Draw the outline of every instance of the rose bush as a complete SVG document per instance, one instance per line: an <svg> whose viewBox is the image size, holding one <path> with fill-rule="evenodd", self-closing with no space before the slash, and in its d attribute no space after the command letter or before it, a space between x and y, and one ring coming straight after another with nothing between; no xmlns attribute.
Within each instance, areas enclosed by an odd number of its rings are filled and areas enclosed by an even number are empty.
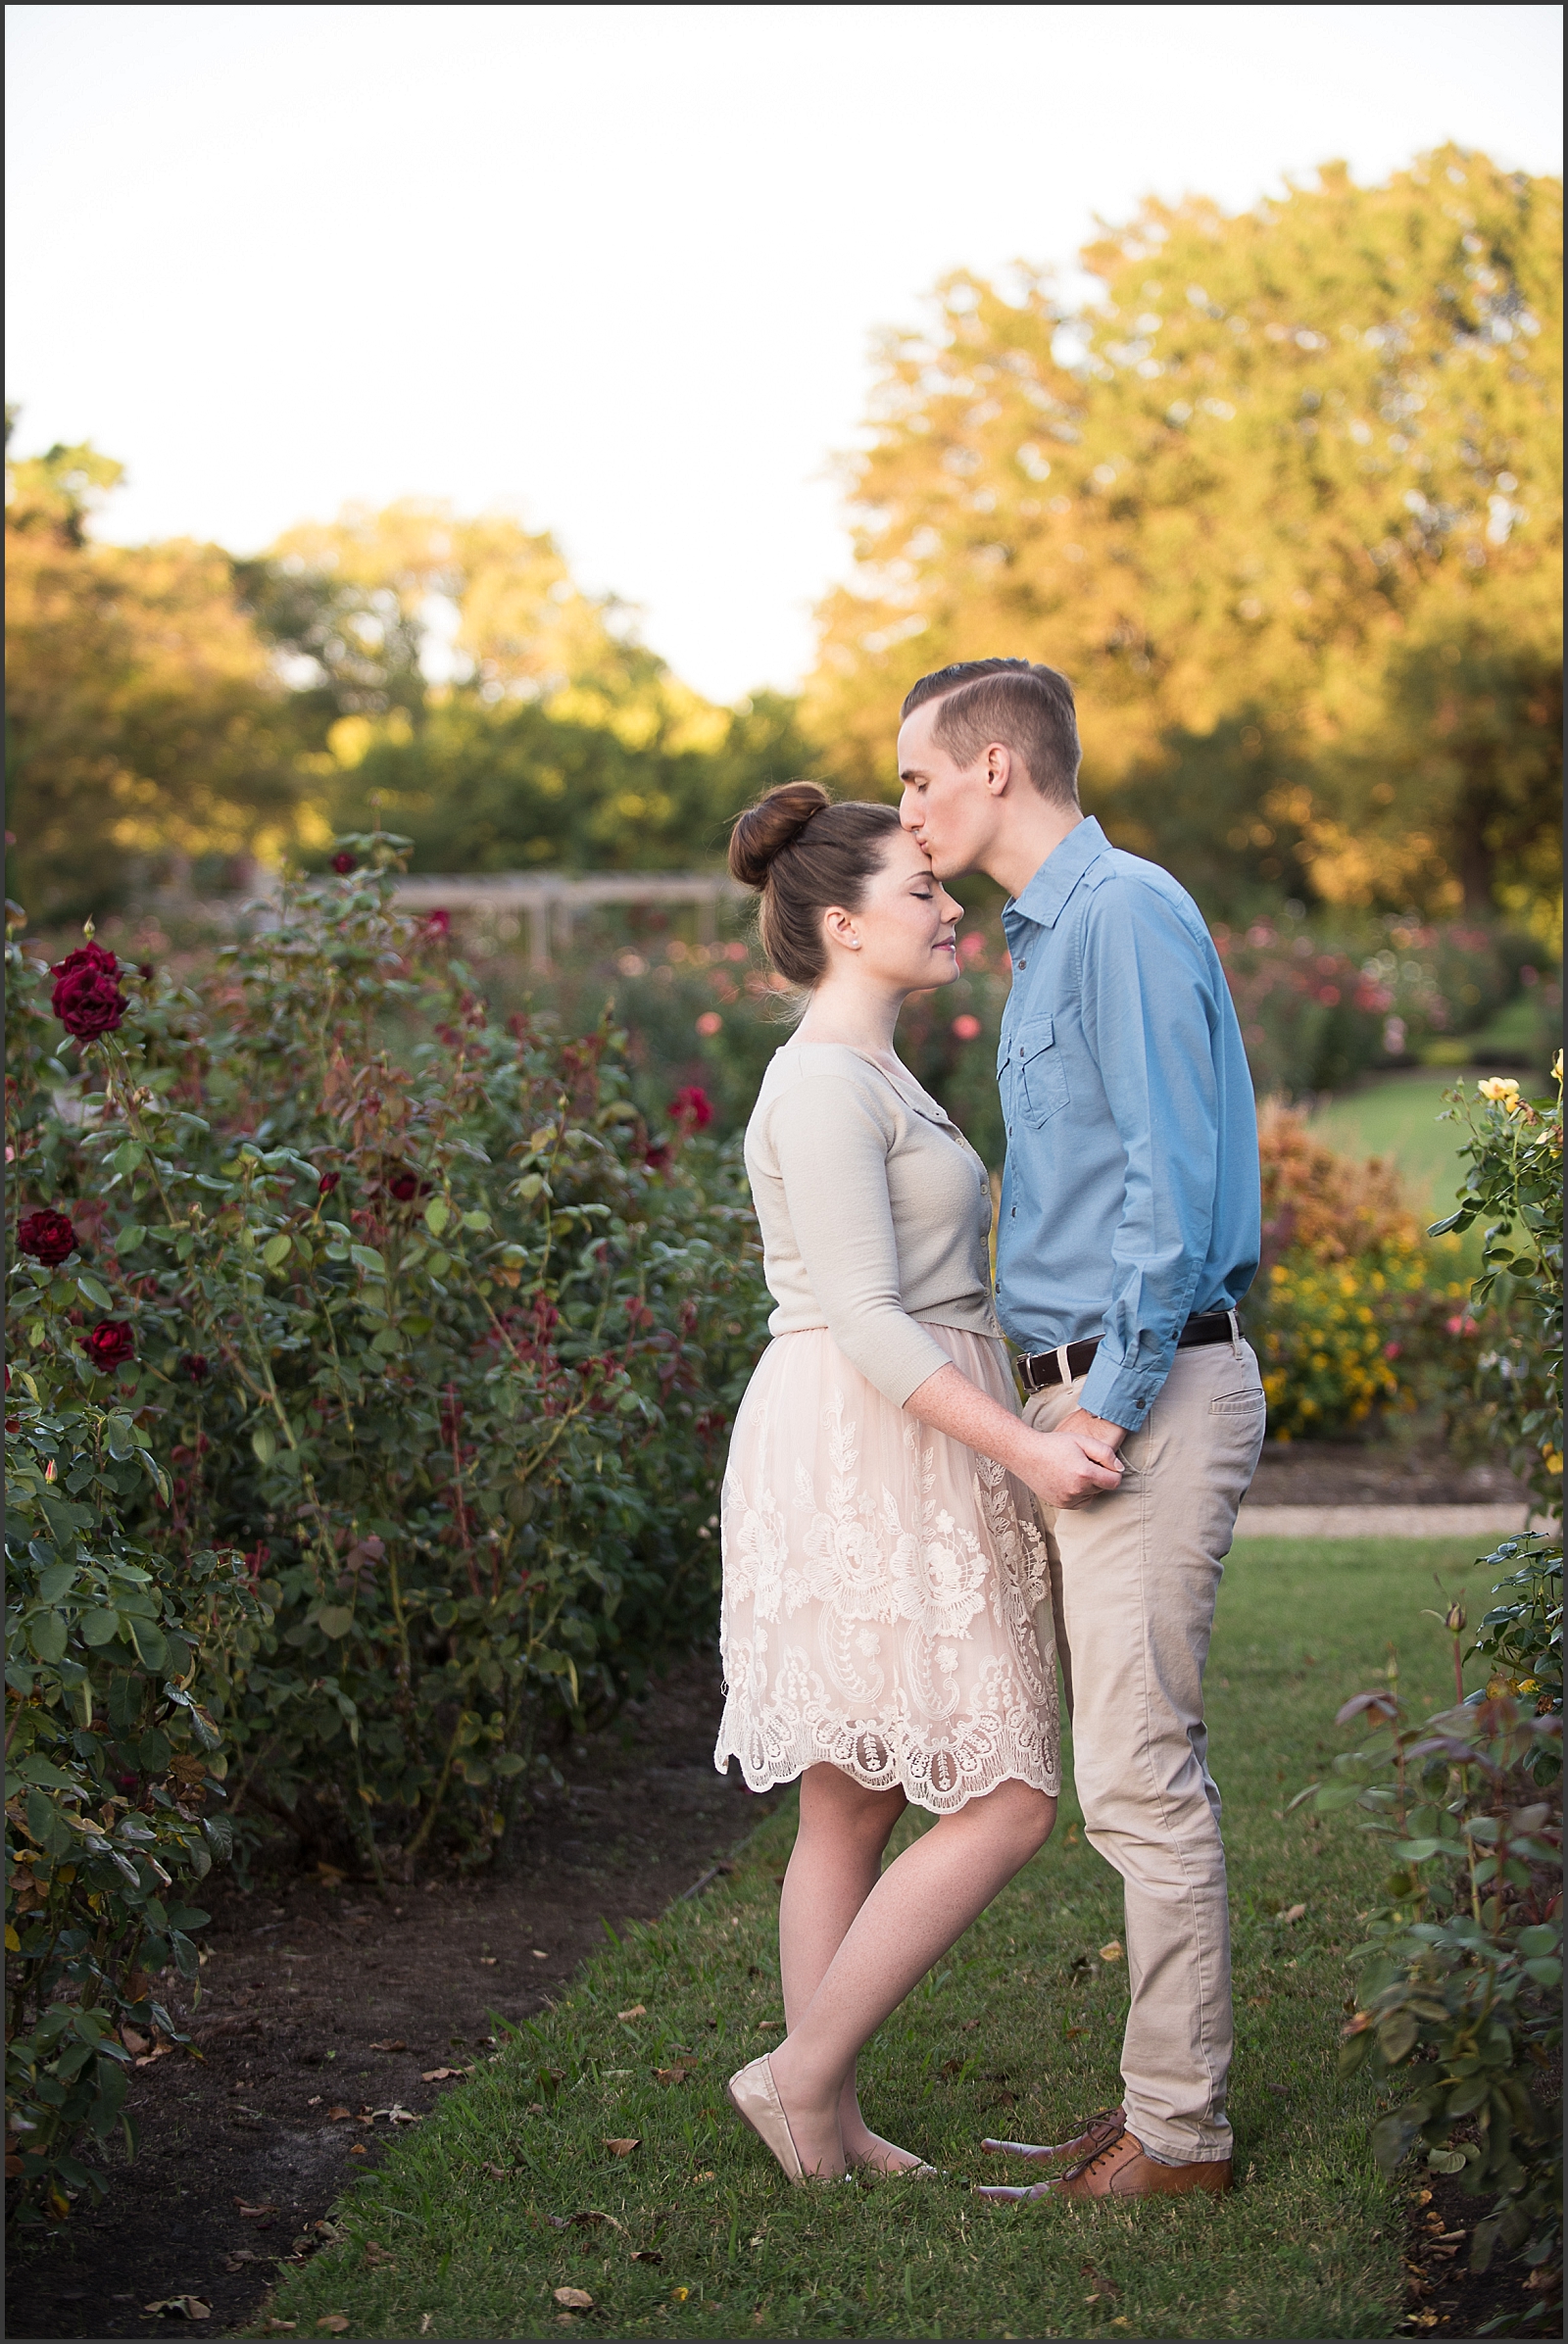
<svg viewBox="0 0 1568 2344"><path fill-rule="evenodd" d="M760 1257L737 1155L702 1136L700 1102L689 1096L654 1127L632 1102L618 1037L608 1028L566 1044L527 1017L494 1021L441 934L392 910L393 853L383 839L348 841L351 870L291 892L274 926L229 955L220 988L201 1002L162 979L135 986L124 1031L79 1042L77 1066L57 1055L32 969L14 988L10 1126L16 1194L71 1217L94 1255L72 1342L104 1372L136 1358L139 1424L170 1482L168 1514L148 1492L126 1526L162 1555L188 1545L239 1549L267 1622L209 1659L203 1693L233 1756L232 1810L287 1826L310 1853L402 1874L441 1851L483 1863L501 1844L552 1735L612 1707L662 1653L690 1643L715 1613L717 1493L730 1411L763 1337Z"/></svg>

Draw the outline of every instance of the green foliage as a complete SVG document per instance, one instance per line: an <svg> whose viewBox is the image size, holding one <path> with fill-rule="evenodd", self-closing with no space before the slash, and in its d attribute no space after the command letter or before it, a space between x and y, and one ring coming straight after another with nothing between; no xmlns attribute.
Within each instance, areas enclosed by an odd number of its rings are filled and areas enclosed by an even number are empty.
<svg viewBox="0 0 1568 2344"><path fill-rule="evenodd" d="M1563 1555L1561 1538L1534 1532L1519 1539L1506 1541L1476 1567L1499 1568L1511 1561L1517 1566L1492 1588L1493 1596L1505 1598L1486 1611L1473 1649L1487 1662L1487 1696L1508 1695L1534 1707L1538 1715L1562 1716L1562 1596ZM1529 1772L1545 1788L1560 1775L1560 1751L1542 1741L1525 1760Z"/></svg>
<svg viewBox="0 0 1568 2344"><path fill-rule="evenodd" d="M1535 1715L1506 1694L1483 1695L1416 1725L1399 1697L1397 1664L1390 1661L1386 1685L1347 1702L1339 1721L1368 1720L1373 1728L1360 1749L1335 1760L1338 1782L1315 1788L1319 1812L1358 1806L1395 1862L1353 1958L1360 1964L1356 2011L1344 2031L1341 2072L1349 2075L1369 2060L1376 2074L1407 2085L1405 2096L1374 2124L1371 2140L1380 2164L1391 2174L1418 2143L1433 2171L1458 2174L1466 2192L1495 2201L1473 2234L1472 2267L1485 2271L1499 2239L1535 2266L1551 2260L1560 2237L1561 2135L1540 2087L1561 2039L1560 1820L1539 1793L1538 1776L1560 1758L1561 1714ZM1458 1681L1464 1610L1448 1612Z"/></svg>
<svg viewBox="0 0 1568 2344"><path fill-rule="evenodd" d="M393 719L338 741L355 761L342 769L324 760L317 786L323 810L334 831L372 827L378 815L409 837L412 868L441 872L543 868L580 870L690 868L711 863L722 851L730 819L761 790L806 768L812 753L795 726L793 702L762 694L737 711L711 711L711 720L696 726L687 710L662 705L657 694L630 735L591 707L574 715L530 700L492 703L465 691L430 708L416 724Z"/></svg>
<svg viewBox="0 0 1568 2344"><path fill-rule="evenodd" d="M1335 1762L1343 1782L1316 1790L1320 1810L1359 1804L1396 1861L1360 1949L1359 2007L1346 2031L1343 2065L1350 2073L1365 2060L1411 2087L1372 2130L1379 2161L1391 2172L1421 2142L1431 2167L1495 2203L1473 2235L1472 2265L1485 2271L1499 2241L1537 2268L1559 2257L1562 2166L1559 2113L1544 2106L1539 2085L1561 2045L1561 1809L1543 1797L1561 1778L1562 1533L1504 1541L1480 1567L1505 1572L1467 1656L1464 1607L1451 1604L1444 1621L1453 1639L1455 1708L1416 1726L1407 1720L1393 1661L1386 1687L1353 1698L1339 1714L1375 1722L1365 1747ZM1477 1099L1456 1091L1452 1112L1470 1132L1464 1203L1434 1235L1459 1230L1492 1213L1473 1299L1502 1319L1504 1333L1483 1362L1500 1428L1537 1493L1561 1507L1561 1059L1556 1099L1524 1100L1513 1079L1489 1078ZM1464 1663L1478 1654L1488 1667L1485 1688L1465 1698Z"/></svg>
<svg viewBox="0 0 1568 2344"><path fill-rule="evenodd" d="M266 1618L236 1556L164 1538L162 1553L125 1536L121 1523L149 1499L168 1508L170 1477L153 1456L142 1372L101 1373L77 1345L72 1320L101 1307L99 1286L75 1251L54 1267L20 1259L11 1273L8 1314L21 1338L8 1378L6 1904L8 2175L20 2182L26 2209L64 2213L68 2192L102 2182L74 2153L83 2128L101 2148L117 2128L135 2146L124 2105L129 2061L179 2037L154 1987L171 1963L187 1979L198 1972L191 1936L208 1918L184 1893L231 1851L231 1827L221 1805L228 1753L201 1695L200 1677Z"/></svg>
<svg viewBox="0 0 1568 2344"><path fill-rule="evenodd" d="M212 1013L162 979L134 985L133 1026L86 1047L81 1078L45 1061L25 968L17 992L13 1138L23 1189L60 1201L93 1232L93 1291L134 1335L149 1442L170 1479L174 1537L242 1549L267 1617L254 1634L204 1655L204 1695L234 1755L233 1809L262 1808L313 1849L405 1876L439 1842L482 1863L502 1844L550 1734L612 1707L663 1651L688 1644L716 1615L717 1489L730 1411L760 1341L759 1261L738 1158L677 1126L655 1134L636 1107L610 1029L564 1044L525 1018L495 1024L438 932L391 910L394 848L373 837L347 843L369 867L289 892L275 926L234 951ZM152 1502L130 1502L133 1532L158 1537Z"/></svg>
<svg viewBox="0 0 1568 2344"><path fill-rule="evenodd" d="M1477 1305L1493 1304L1506 1318L1506 1334L1482 1358L1483 1391L1493 1401L1515 1467L1544 1504L1560 1515L1563 1461L1563 1267L1562 1056L1555 1063L1556 1097L1525 1099L1514 1078L1488 1077L1472 1095L1461 1087L1452 1094L1451 1115L1469 1135L1458 1152L1470 1159L1459 1209L1434 1227L1434 1236L1484 1224L1483 1268L1473 1287Z"/></svg>

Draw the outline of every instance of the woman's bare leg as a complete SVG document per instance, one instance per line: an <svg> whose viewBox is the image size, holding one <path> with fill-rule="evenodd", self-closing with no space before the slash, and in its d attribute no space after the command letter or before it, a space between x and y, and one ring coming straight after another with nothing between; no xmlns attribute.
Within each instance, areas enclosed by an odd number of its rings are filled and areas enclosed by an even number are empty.
<svg viewBox="0 0 1568 2344"><path fill-rule="evenodd" d="M872 1790L828 1763L808 1767L801 1781L799 1830L781 1892L779 1930L786 2025L793 2029L803 2018L854 1920L878 1880L885 1846L907 1802L902 1789ZM859 2111L853 2063L840 2096L839 2121L844 2163L893 2171L916 2165L921 2160L870 2131Z"/></svg>
<svg viewBox="0 0 1568 2344"><path fill-rule="evenodd" d="M1048 1837L1054 1820L1055 1799L1013 1781L940 1820L876 1880L855 1914L804 2012L798 2017L785 2001L791 2030L769 2062L806 2171L842 2173L846 2159L840 2110L861 2045ZM846 1855L839 1865L847 1897L851 1862ZM820 1944L808 1923L802 1933Z"/></svg>

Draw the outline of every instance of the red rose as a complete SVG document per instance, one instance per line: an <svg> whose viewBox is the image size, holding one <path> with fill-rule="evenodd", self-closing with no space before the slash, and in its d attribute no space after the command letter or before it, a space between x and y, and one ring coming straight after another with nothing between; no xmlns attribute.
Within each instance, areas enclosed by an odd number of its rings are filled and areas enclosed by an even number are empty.
<svg viewBox="0 0 1568 2344"><path fill-rule="evenodd" d="M357 867L357 858L347 851L336 854L331 859L331 869L340 876L347 876L354 872Z"/></svg>
<svg viewBox="0 0 1568 2344"><path fill-rule="evenodd" d="M17 1238L21 1250L48 1266L56 1266L68 1258L76 1245L76 1235L70 1219L57 1211L46 1209L30 1214L21 1222Z"/></svg>
<svg viewBox="0 0 1568 2344"><path fill-rule="evenodd" d="M51 1002L53 1013L73 1036L86 1041L119 1028L128 1003L118 983L119 965L115 955L91 942L66 956L52 971L55 980Z"/></svg>
<svg viewBox="0 0 1568 2344"><path fill-rule="evenodd" d="M199 1385L205 1382L210 1372L210 1363L206 1356L200 1354L188 1353L183 1355L180 1361L180 1367L193 1383Z"/></svg>
<svg viewBox="0 0 1568 2344"><path fill-rule="evenodd" d="M655 1172L661 1172L666 1169L672 1160L672 1150L667 1145L656 1143L650 1146L645 1152L644 1162L648 1169Z"/></svg>
<svg viewBox="0 0 1568 2344"><path fill-rule="evenodd" d="M451 913L443 908L432 909L426 916L424 926L426 936L432 939L448 937L451 931Z"/></svg>
<svg viewBox="0 0 1568 2344"><path fill-rule="evenodd" d="M416 1175L411 1170L404 1168L393 1173L386 1184L393 1198L401 1202L410 1202L417 1196L420 1185Z"/></svg>
<svg viewBox="0 0 1568 2344"><path fill-rule="evenodd" d="M713 1113L712 1104L706 1091L697 1086L686 1086L679 1090L670 1103L669 1110L672 1119L678 1123L683 1122L696 1129L704 1129L711 1122Z"/></svg>
<svg viewBox="0 0 1568 2344"><path fill-rule="evenodd" d="M99 1323L84 1340L84 1346L94 1366L104 1372L109 1372L133 1358L135 1354L134 1330L126 1323L107 1320Z"/></svg>
<svg viewBox="0 0 1568 2344"><path fill-rule="evenodd" d="M340 1184L341 1174L335 1171L328 1171L321 1176L318 1183L318 1195L324 1197L331 1195Z"/></svg>

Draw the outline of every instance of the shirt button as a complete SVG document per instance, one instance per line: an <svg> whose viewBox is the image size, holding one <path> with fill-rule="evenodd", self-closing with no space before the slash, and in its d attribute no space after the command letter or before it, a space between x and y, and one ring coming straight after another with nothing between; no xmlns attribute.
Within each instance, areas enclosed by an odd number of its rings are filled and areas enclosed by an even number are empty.
<svg viewBox="0 0 1568 2344"><path fill-rule="evenodd" d="M1027 968L1027 958L1021 958L1017 964L1020 969Z"/></svg>

